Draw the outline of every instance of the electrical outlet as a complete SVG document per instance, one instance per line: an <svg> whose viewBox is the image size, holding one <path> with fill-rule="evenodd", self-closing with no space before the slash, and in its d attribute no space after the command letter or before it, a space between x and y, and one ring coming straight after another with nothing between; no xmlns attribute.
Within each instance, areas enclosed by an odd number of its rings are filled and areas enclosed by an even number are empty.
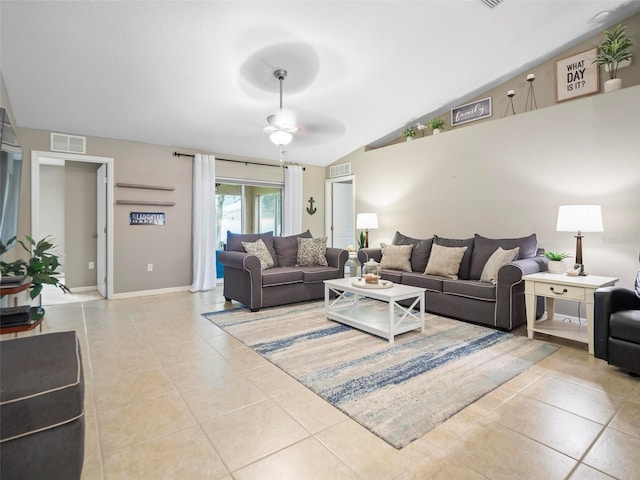
<svg viewBox="0 0 640 480"><path fill-rule="evenodd" d="M147 266L147 270L148 272L152 272L153 270L153 264L148 264Z"/></svg>
<svg viewBox="0 0 640 480"><path fill-rule="evenodd" d="M88 267L91 271L92 270L96 267L95 266L94 262L89 262Z"/></svg>

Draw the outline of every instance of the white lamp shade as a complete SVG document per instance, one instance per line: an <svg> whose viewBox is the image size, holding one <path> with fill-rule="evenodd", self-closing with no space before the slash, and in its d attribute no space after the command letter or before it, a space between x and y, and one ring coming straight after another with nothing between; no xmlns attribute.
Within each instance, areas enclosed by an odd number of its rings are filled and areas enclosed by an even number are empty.
<svg viewBox="0 0 640 480"><path fill-rule="evenodd" d="M602 214L600 205L568 205L559 207L556 231L565 232L573 232L577 231L586 232L603 232L603 227Z"/></svg>
<svg viewBox="0 0 640 480"><path fill-rule="evenodd" d="M292 135L285 131L280 130L273 133L269 136L270 139L275 145L282 146L286 145L290 143L292 139Z"/></svg>
<svg viewBox="0 0 640 480"><path fill-rule="evenodd" d="M376 213L357 213L356 229L378 229L378 221Z"/></svg>

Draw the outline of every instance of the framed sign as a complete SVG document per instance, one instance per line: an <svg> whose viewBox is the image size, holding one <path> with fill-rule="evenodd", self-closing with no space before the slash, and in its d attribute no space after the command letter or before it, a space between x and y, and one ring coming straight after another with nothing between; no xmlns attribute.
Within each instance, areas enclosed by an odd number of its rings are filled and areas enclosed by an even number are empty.
<svg viewBox="0 0 640 480"><path fill-rule="evenodd" d="M456 107L451 110L451 126L454 126L492 116L492 106L491 97L489 97L484 99L474 102Z"/></svg>
<svg viewBox="0 0 640 480"><path fill-rule="evenodd" d="M599 66L593 63L597 55L597 48L589 50L558 61L556 64L556 100L559 102L599 92L600 87L599 76Z"/></svg>
<svg viewBox="0 0 640 480"><path fill-rule="evenodd" d="M165 212L130 212L129 217L129 225L144 225L165 226Z"/></svg>

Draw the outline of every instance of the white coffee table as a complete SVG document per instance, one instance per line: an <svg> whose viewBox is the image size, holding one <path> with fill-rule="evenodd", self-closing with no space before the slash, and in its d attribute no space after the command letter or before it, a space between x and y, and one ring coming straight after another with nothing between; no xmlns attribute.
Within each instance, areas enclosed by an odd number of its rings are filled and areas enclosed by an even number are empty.
<svg viewBox="0 0 640 480"><path fill-rule="evenodd" d="M588 344L589 353L593 355L594 351L594 334L593 330L594 318L594 293L597 288L615 285L619 278L590 275L573 277L563 274L557 274L542 272L526 275L521 278L525 281L525 295L528 338L533 338L535 332L569 339ZM555 299L574 301L585 303L586 325L564 322L554 318L554 307ZM546 319L536 322L535 315L536 296L544 296L546 301Z"/></svg>
<svg viewBox="0 0 640 480"><path fill-rule="evenodd" d="M327 318L387 339L392 344L395 336L412 330L419 329L424 333L425 315L425 289L411 286L395 284L390 288L379 289L361 288L353 286L349 278L331 280L325 280L325 310ZM362 304L360 300L365 298L370 298L383 301L388 303L387 312L377 310ZM404 307L396 302L409 299L414 299L409 307ZM338 296L333 301L330 297L331 291ZM413 313L413 308L419 305L419 313Z"/></svg>

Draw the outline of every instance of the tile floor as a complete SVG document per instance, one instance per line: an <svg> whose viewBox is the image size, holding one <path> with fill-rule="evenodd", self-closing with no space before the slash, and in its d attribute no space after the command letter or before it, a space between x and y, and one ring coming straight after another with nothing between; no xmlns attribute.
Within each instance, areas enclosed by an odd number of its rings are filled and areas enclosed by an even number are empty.
<svg viewBox="0 0 640 480"><path fill-rule="evenodd" d="M182 293L113 301L94 301L47 307L44 332L75 330L81 340L86 380L86 447L83 479L324 479L626 479L640 479L640 381L588 355L584 345L565 343L556 353L473 404L402 450L392 448L200 315L204 312L229 308L219 291L194 294Z"/></svg>

